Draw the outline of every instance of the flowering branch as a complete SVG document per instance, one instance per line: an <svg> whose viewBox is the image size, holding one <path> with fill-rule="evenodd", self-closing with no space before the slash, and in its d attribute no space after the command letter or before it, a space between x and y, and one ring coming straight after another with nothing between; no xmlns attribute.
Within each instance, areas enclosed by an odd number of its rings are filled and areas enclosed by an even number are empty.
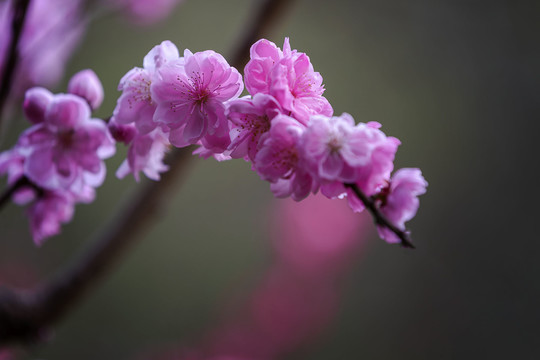
<svg viewBox="0 0 540 360"><path fill-rule="evenodd" d="M19 0L15 2L15 8L13 12L12 26L11 41L8 49L6 61L0 79L2 80L0 86L0 124L3 110L9 96L9 92L12 86L12 81L17 68L18 52L18 48L19 40L21 36L27 12L31 0Z"/></svg>
<svg viewBox="0 0 540 360"><path fill-rule="evenodd" d="M43 339L48 327L57 321L69 311L97 281L107 273L132 243L146 231L169 197L170 192L177 184L177 178L185 168L191 152L190 148L174 149L168 156L170 171L163 174L161 181L148 183L146 187L134 201L128 205L124 211L119 212L120 216L111 222L111 227L93 246L89 251L83 253L82 257L64 272L39 288L29 293L16 293L8 289L0 289L0 344L11 342L35 342ZM293 2L285 0L265 0L257 11L256 20L245 38L241 39L232 56L232 66L239 68L245 64L251 43L251 39L259 38L269 30L279 11L283 11L286 5ZM9 198L13 192L5 196Z"/></svg>
<svg viewBox="0 0 540 360"><path fill-rule="evenodd" d="M346 183L344 187L350 188L361 201L368 210L372 215L376 224L387 228L393 232L401 241L401 246L408 248L415 248L410 238L408 230L401 230L398 228L381 213L375 204L375 201L371 198L365 195L356 184L352 183Z"/></svg>

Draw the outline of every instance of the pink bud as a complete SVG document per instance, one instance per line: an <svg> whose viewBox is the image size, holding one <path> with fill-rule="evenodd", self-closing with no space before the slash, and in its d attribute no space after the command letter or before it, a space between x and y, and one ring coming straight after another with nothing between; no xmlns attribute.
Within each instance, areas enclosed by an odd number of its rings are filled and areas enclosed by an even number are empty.
<svg viewBox="0 0 540 360"><path fill-rule="evenodd" d="M118 124L116 121L112 120L108 124L108 128L110 133L114 139L118 142L122 142L126 144L130 143L138 133L137 129L134 124Z"/></svg>
<svg viewBox="0 0 540 360"><path fill-rule="evenodd" d="M101 83L95 72L89 69L87 69L79 72L70 79L68 86L68 93L70 93L81 97L85 99L93 110L97 109L102 103L104 96L104 91Z"/></svg>
<svg viewBox="0 0 540 360"><path fill-rule="evenodd" d="M35 124L43 122L46 109L53 97L52 93L45 89L40 87L35 87L26 91L25 97L23 105L23 109L24 113L28 120Z"/></svg>

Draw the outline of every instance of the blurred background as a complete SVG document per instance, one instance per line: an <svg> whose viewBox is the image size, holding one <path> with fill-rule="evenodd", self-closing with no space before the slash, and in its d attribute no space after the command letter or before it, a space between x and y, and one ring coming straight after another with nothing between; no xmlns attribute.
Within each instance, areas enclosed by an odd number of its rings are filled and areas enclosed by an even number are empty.
<svg viewBox="0 0 540 360"><path fill-rule="evenodd" d="M307 53L324 79L326 94L336 113L349 112L358 122L379 121L384 132L401 140L395 167L420 167L430 185L415 219L409 224L417 249L412 252L379 240L369 219L357 239L361 243L336 285L338 310L320 335L284 359L540 359L540 281L538 216L539 184L537 134L540 109L540 1L377 0L297 0L268 37L281 47L285 36L290 37L292 47ZM277 205L268 188L244 161L219 162L194 158L160 219L95 291L57 326L51 342L25 350L22 359L115 359L156 358L149 355L167 348L194 348L221 321L231 303L246 301L276 259L269 230L277 225L271 221ZM143 28L118 15L96 16L74 54L56 91L65 91L68 77L83 68L93 68L104 84L106 100L96 115L108 117L116 104L118 80L133 66L141 66L144 55L155 45L168 38L181 49L218 51L227 57L257 2L246 0L185 0L163 21ZM23 209L9 204L0 215L0 280L21 288L48 278L66 265L127 202L140 187L130 177L119 182L113 173L126 155L120 144L118 154L107 162L109 174L94 204L77 206L74 220L63 228L63 233L37 249L31 239ZM2 151L10 146L27 123L19 114L2 145Z"/></svg>

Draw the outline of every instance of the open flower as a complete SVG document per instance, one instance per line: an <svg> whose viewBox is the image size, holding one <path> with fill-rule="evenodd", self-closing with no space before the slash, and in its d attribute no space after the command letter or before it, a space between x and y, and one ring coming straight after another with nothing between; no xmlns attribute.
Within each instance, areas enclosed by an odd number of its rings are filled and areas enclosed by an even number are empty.
<svg viewBox="0 0 540 360"><path fill-rule="evenodd" d="M207 149L220 153L224 151L230 143L228 122L225 113L225 107L224 102L238 97L243 89L242 77L236 69L230 66L220 54L210 50L193 54L189 50L185 50L183 59L170 62L158 70L159 77L151 86L152 96L158 105L154 117L155 122L163 124L171 128L169 141L174 145L180 147L200 141Z"/></svg>
<svg viewBox="0 0 540 360"><path fill-rule="evenodd" d="M302 138L302 149L306 158L312 168L312 172L325 181L354 182L357 178L355 168L367 166L371 159L371 154L377 142L371 141L376 137L371 133L373 128L364 124L355 125L354 119L349 114L345 113L338 117L312 116L308 127Z"/></svg>
<svg viewBox="0 0 540 360"><path fill-rule="evenodd" d="M155 46L145 57L143 61L143 68L136 67L129 71L120 81L118 89L122 94L119 98L112 117L118 125L123 125L134 123L141 134L145 134L156 128L157 124L153 121L156 105L151 93L150 88L155 76L157 70L166 63L173 60L180 61L178 51L175 45L169 41L164 41L159 45Z"/></svg>
<svg viewBox="0 0 540 360"><path fill-rule="evenodd" d="M227 116L231 123L232 128L230 132L231 139L231 143L228 149L232 158L244 158L248 160L254 161L259 148L259 140L270 130L271 124L271 120L281 113L281 108L278 102L270 95L258 93L252 98L248 97L234 100L228 103Z"/></svg>
<svg viewBox="0 0 540 360"><path fill-rule="evenodd" d="M116 174L118 178L124 178L127 174L132 173L136 181L140 181L139 172L142 172L149 178L156 181L160 179L160 173L167 171L169 167L163 163L163 159L170 145L165 134L158 128L149 133L137 135L130 142L127 159L121 165Z"/></svg>
<svg viewBox="0 0 540 360"><path fill-rule="evenodd" d="M291 196L294 200L299 201L318 189L318 184L309 173L303 160L300 156L298 145L299 140L305 128L304 126L294 119L285 115L279 115L272 121L272 125L268 137L265 138L256 157L254 166L258 174L265 180L271 182L271 189L277 197L286 197Z"/></svg>
<svg viewBox="0 0 540 360"><path fill-rule="evenodd" d="M60 233L61 225L70 221L73 217L75 201L69 192L46 191L29 207L27 213L30 219L30 225L33 238L36 245L41 245L46 238L56 235Z"/></svg>
<svg viewBox="0 0 540 360"><path fill-rule="evenodd" d="M391 222L401 230L405 230L405 222L409 221L415 216L419 206L419 202L418 197L426 192L427 183L421 173L420 169L414 168L402 168L395 172L388 186L382 190L380 194L377 198L380 210ZM400 240L397 235L387 228L382 226L376 226L380 237L390 243L398 243Z"/></svg>
<svg viewBox="0 0 540 360"><path fill-rule="evenodd" d="M24 174L38 186L49 189L58 189L71 190L75 187L83 189L85 185L96 187L102 184L105 174L105 166L102 160L113 155L115 151L114 142L110 136L105 123L98 119L91 119L89 106L82 98L69 94L60 94L54 96L44 110L42 122L31 127L22 134L16 146L19 152L25 157L24 168ZM31 107L31 98L25 104Z"/></svg>
<svg viewBox="0 0 540 360"><path fill-rule="evenodd" d="M324 90L321 73L315 72L309 58L306 54L291 49L289 39L285 37L283 51L267 40L263 39L254 44L251 49L251 59L245 68L246 85L251 94L264 93L272 95L279 103L285 112L304 124L308 124L310 116L319 114L329 116L333 115L333 110L327 99L322 96Z"/></svg>

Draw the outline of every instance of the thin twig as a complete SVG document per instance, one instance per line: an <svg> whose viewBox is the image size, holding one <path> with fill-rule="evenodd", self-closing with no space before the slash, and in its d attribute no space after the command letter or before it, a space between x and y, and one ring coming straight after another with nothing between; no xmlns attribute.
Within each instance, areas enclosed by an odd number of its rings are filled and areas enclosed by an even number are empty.
<svg viewBox="0 0 540 360"><path fill-rule="evenodd" d="M26 177L24 176L20 178L8 188L0 195L0 212L2 209L12 197L15 193L15 192L23 187L30 187L36 192L38 196L42 195L44 190Z"/></svg>
<svg viewBox="0 0 540 360"><path fill-rule="evenodd" d="M0 345L12 342L35 342L43 339L48 328L68 313L98 281L106 275L131 245L144 234L170 197L171 192L177 184L177 178L185 169L186 163L191 157L191 149L174 149L168 157L170 169L159 182L149 182L141 193L111 222L111 226L97 242L68 268L53 279L36 290L26 293L16 293L8 289L0 289ZM292 3L288 0L264 0L254 18L261 20L250 28L250 34L240 41L232 58L231 65L241 69L248 57L251 40L260 38L268 31L273 20L277 19L277 9L283 11L285 3Z"/></svg>
<svg viewBox="0 0 540 360"><path fill-rule="evenodd" d="M0 87L0 126L1 123L4 107L8 99L14 76L17 70L17 65L19 58L18 47L19 49L19 42L24 26L26 16L29 8L30 0L16 0L14 5L12 22L11 27L11 41L7 53L2 74L0 78L1 82Z"/></svg>
<svg viewBox="0 0 540 360"><path fill-rule="evenodd" d="M14 193L24 185L26 185L27 181L26 177L23 177L14 183L0 195L0 211L6 203L10 200Z"/></svg>
<svg viewBox="0 0 540 360"><path fill-rule="evenodd" d="M375 204L375 201L363 193L356 184L352 183L345 184L345 186L353 190L353 191L372 215L376 224L387 228L397 235L401 241L401 246L408 248L415 248L410 238L409 233L405 230L401 230L398 228L381 213Z"/></svg>

